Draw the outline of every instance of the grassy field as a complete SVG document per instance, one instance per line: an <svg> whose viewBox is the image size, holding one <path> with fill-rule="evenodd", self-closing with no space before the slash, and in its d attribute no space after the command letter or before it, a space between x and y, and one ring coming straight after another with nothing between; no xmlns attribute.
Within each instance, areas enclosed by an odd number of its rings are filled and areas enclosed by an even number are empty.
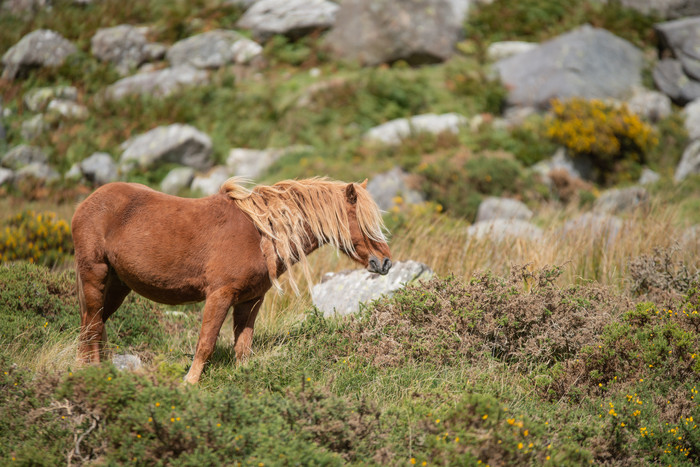
<svg viewBox="0 0 700 467"><path fill-rule="evenodd" d="M700 223L700 175L672 183L673 172L688 141L679 107L652 127L638 123L650 135L642 146L618 153L583 155L601 163L599 182L549 187L529 168L582 135L548 138L551 128L566 128L566 120L534 114L514 129L497 125L507 90L492 78L485 52L490 43L501 40L543 41L585 23L603 27L634 43L645 52L644 85L652 87L650 72L656 50L652 19L618 6L587 1L499 0L472 10L457 55L444 64L412 68L401 62L370 69L332 60L319 33L294 41L276 35L264 45L265 66L243 75L228 67L212 72L210 84L163 99L144 97L105 103L99 92L120 77L115 68L91 57L89 41L97 29L124 23L150 25L149 39L167 44L214 28L232 28L242 11L217 1L105 0L85 6L55 0L53 9L28 16L0 13L0 51L5 51L27 33L38 28L53 28L78 45L80 52L57 70L34 70L22 81L0 81L7 139L0 151L23 142L41 146L60 172L100 150L118 158L122 141L160 125L186 122L211 135L215 162L223 164L230 148L309 147L278 160L258 182L321 175L357 182L398 165L411 174L429 201L415 206L400 205L385 215L394 259L422 261L434 269L436 277L366 306L353 318L324 318L313 306L305 283L300 283L301 295L269 293L258 317L251 358L237 363L233 349L233 327L229 317L199 385L186 388L181 382L193 358L201 317L202 304L174 307L155 304L132 294L107 324L111 354L138 354L145 366L137 372L118 372L110 363L82 369L75 365L79 318L68 225L77 204L95 187L67 181L50 186L32 183L0 188L0 465L696 465L700 463L698 384L700 380L700 243L690 228ZM640 209L622 214L622 235L609 242L583 231L563 231L564 223L589 210L604 189L633 184L644 165L658 171L662 180L649 186L650 202ZM535 212L533 223L544 230L542 240L479 241L466 235L480 201L491 195L521 199ZM46 133L28 142L21 137L22 122L30 117L21 100L25 93L41 86L74 85L90 116L86 121L54 121ZM429 112L481 116L484 124L464 127L458 134L414 135L395 147L376 146L362 139L367 130L388 120ZM326 272L356 267L351 261L327 247L309 257L315 282ZM127 179L158 187L171 165L129 174Z"/></svg>

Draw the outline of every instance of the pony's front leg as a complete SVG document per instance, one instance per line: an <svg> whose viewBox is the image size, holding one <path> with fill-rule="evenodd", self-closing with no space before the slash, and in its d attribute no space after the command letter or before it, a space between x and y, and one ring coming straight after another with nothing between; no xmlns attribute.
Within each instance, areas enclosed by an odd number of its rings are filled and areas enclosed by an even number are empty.
<svg viewBox="0 0 700 467"><path fill-rule="evenodd" d="M198 383L205 364L212 353L222 325L234 300L230 292L221 290L208 295L204 309L202 324L193 362L191 368L183 380L188 383Z"/></svg>
<svg viewBox="0 0 700 467"><path fill-rule="evenodd" d="M239 362L246 358L250 353L255 321L259 310L262 304L264 296L256 299L236 305L234 308L234 331L235 343L234 347L237 361Z"/></svg>

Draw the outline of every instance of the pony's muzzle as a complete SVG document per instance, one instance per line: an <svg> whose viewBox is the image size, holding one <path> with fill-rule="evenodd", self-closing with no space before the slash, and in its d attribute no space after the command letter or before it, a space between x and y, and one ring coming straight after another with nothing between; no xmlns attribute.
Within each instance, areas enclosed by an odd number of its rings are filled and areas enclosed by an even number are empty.
<svg viewBox="0 0 700 467"><path fill-rule="evenodd" d="M386 257L380 262L380 260L374 256L370 257L368 270L371 272L377 273L382 275L386 275L392 267L392 263L390 259Z"/></svg>

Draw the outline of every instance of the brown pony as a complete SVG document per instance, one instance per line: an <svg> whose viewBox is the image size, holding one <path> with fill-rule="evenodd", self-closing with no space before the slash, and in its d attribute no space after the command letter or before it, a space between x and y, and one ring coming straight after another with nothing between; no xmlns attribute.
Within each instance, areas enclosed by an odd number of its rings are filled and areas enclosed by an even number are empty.
<svg viewBox="0 0 700 467"><path fill-rule="evenodd" d="M271 186L258 186L250 190L242 187L235 178L224 183L218 194L199 199L189 199L166 195L139 184L113 183L102 186L79 205L72 220L81 320L80 344L78 354L79 362L99 362L104 353L106 338L105 322L117 309L131 290L149 299L166 304L179 304L206 300L200 332L193 363L184 381L196 383L214 348L220 329L229 309L233 307L236 358L242 359L249 355L255 320L265 294L294 263L301 263L303 272L310 279L306 256L323 244L331 244L372 272L386 274L391 267L390 252L383 233L384 227L379 210L366 189L366 181L361 184L345 183L318 178L295 181L283 181ZM297 290L295 278L289 277L293 288Z"/></svg>

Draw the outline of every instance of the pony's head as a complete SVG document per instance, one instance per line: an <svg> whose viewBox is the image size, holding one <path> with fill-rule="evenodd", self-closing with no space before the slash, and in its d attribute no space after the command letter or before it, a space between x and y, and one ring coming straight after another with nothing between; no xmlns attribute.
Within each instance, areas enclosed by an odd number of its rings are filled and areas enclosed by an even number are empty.
<svg viewBox="0 0 700 467"><path fill-rule="evenodd" d="M349 183L345 188L345 197L347 217L352 249L346 247L340 244L340 249L351 258L364 266L371 272L378 273L383 275L387 274L392 266L391 254L384 235L383 223L378 209L366 189L367 180L361 184Z"/></svg>

